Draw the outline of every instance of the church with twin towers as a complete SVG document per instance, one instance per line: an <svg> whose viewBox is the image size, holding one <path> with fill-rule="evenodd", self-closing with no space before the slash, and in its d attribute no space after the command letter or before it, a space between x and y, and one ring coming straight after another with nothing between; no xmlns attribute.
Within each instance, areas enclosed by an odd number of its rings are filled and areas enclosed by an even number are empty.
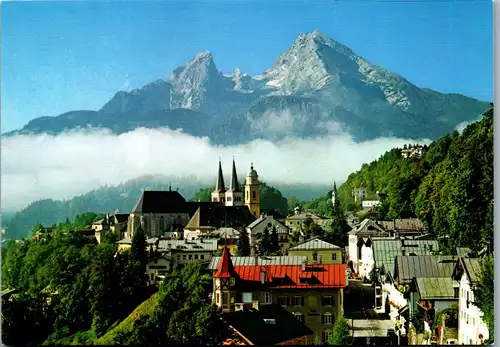
<svg viewBox="0 0 500 347"><path fill-rule="evenodd" d="M218 202L223 204L226 206L237 206L246 205L254 216L257 219L260 215L260 185L257 172L254 168L252 163L246 176L244 186L239 185L234 157L232 164L232 171L230 183L228 188L226 188L223 175L221 159L219 157L219 163L218 174L215 188L211 195L212 202Z"/></svg>

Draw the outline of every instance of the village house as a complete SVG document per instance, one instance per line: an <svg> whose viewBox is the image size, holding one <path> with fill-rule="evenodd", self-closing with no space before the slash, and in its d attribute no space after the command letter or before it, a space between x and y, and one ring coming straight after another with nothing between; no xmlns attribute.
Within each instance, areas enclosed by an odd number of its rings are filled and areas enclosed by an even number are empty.
<svg viewBox="0 0 500 347"><path fill-rule="evenodd" d="M434 316L428 313L447 308L453 307L453 299L448 296L453 295L454 290L443 289L443 293L437 293L433 286L437 279L444 281L451 280L457 261L457 256L440 256L430 255L418 256L414 255L412 256L396 256L395 265L394 281L398 289L408 301L408 307L405 318L408 321L410 317L414 315L419 311L423 315L425 323L424 330L428 331L433 322ZM458 284L453 281L445 285L449 288L455 288ZM419 290L427 299L420 297L418 292ZM457 301L454 298L456 307Z"/></svg>
<svg viewBox="0 0 500 347"><path fill-rule="evenodd" d="M166 274L170 272L172 268L172 259L167 255L159 255L149 259L146 267L146 271L148 278L150 284L155 284L159 280L164 279Z"/></svg>
<svg viewBox="0 0 500 347"><path fill-rule="evenodd" d="M217 270L213 275L214 279L213 298L214 302L224 313L237 311L237 307L250 306L256 302L260 305L279 304L315 333L307 336L308 343L313 343L316 338L324 342L331 338L333 331L333 324L342 311L343 303L343 291L346 286L346 272L344 264L309 264L305 262L300 265L260 265L256 262L252 265L234 266L228 249L224 248Z"/></svg>
<svg viewBox="0 0 500 347"><path fill-rule="evenodd" d="M192 240L159 240L157 248L155 249L155 253L159 253L169 257L175 263L183 265L196 261L209 263L212 256L216 254L218 249L218 240L216 239L199 238L199 239L191 241Z"/></svg>
<svg viewBox="0 0 500 347"><path fill-rule="evenodd" d="M313 334L313 331L307 327L301 322L295 318L295 316L279 305L275 304L261 305L257 302L253 302L251 307L246 307L240 304L233 312L227 312L223 314L223 319L227 323L234 333L234 337L227 339L222 345L307 345L307 336Z"/></svg>
<svg viewBox="0 0 500 347"><path fill-rule="evenodd" d="M367 195L367 188L365 187L361 187L357 188L354 188L352 191L352 196L354 197L354 201L356 202L361 201L365 199Z"/></svg>
<svg viewBox="0 0 500 347"><path fill-rule="evenodd" d="M323 241L318 238L314 238L314 239L307 241L301 243L293 247L288 250L288 254L291 256L305 256L307 261L314 264L339 264L343 263L343 255L342 248L336 245Z"/></svg>
<svg viewBox="0 0 500 347"><path fill-rule="evenodd" d="M289 216L285 219L285 225L291 229L292 231L297 230L302 230L305 220L311 220L319 225L322 223L322 218L314 214L309 212L305 212L301 211L299 207L296 207L293 214Z"/></svg>
<svg viewBox="0 0 500 347"><path fill-rule="evenodd" d="M409 148L405 148L401 150L401 153L403 157L407 159L410 158L414 157L417 158L421 158L423 154L423 146L420 145L412 147L411 145Z"/></svg>
<svg viewBox="0 0 500 347"><path fill-rule="evenodd" d="M367 208L379 207L380 203L381 198L377 190L376 194L373 195L367 198L362 200L362 207L366 209Z"/></svg>
<svg viewBox="0 0 500 347"><path fill-rule="evenodd" d="M211 205L203 205L199 207L184 228L184 239L189 240L194 240L200 237L206 237L222 227L231 228L241 231L245 230L245 227L254 221L255 219L248 207L244 205L232 206L226 206L219 204L213 204Z"/></svg>
<svg viewBox="0 0 500 347"><path fill-rule="evenodd" d="M383 304L389 301L399 301L399 293L391 280L386 280L386 277L390 272L391 276L395 273L395 262L396 256L413 255L432 255L438 248L438 241L434 240L391 239L386 239L382 238L373 240L371 245L373 253L373 267L376 269L378 277L374 278L375 282L375 309L378 314L389 313L388 307Z"/></svg>
<svg viewBox="0 0 500 347"><path fill-rule="evenodd" d="M291 239L290 228L285 225L281 222L277 220L271 215L261 215L260 217L251 223L246 227L246 232L248 233L252 254L254 254L258 248L258 243L266 227L270 233L274 227L277 232L281 251L284 254L289 247L291 243Z"/></svg>
<svg viewBox="0 0 500 347"><path fill-rule="evenodd" d="M453 273L453 278L459 282L459 291L458 306L459 318L458 327L459 331L458 342L460 344L475 345L482 344L489 339L489 331L487 326L483 320L483 313L474 303L474 294L473 289L478 283L480 271L480 264L478 258L468 258L462 257L457 263Z"/></svg>
<svg viewBox="0 0 500 347"><path fill-rule="evenodd" d="M358 274L362 278L371 279L370 274L374 266L374 262L372 246L373 241L377 239L381 240L384 239L422 239L426 235L426 231L421 221L415 218L402 219L398 219L390 221L378 221L366 218L360 224L354 227L348 234L348 257L352 271ZM437 245L434 249L437 250Z"/></svg>

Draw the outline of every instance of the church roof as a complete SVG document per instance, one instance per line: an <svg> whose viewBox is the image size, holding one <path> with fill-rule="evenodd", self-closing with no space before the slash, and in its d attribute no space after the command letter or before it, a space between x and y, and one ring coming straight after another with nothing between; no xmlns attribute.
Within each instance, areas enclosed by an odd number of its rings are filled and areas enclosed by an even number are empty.
<svg viewBox="0 0 500 347"><path fill-rule="evenodd" d="M234 192L241 192L241 190L238 181L236 169L235 164L235 162L233 158L232 172L231 181L229 189L229 191Z"/></svg>
<svg viewBox="0 0 500 347"><path fill-rule="evenodd" d="M226 191L222 170L222 167L220 159L219 161L219 165L218 176L215 189L214 191L217 192L222 193Z"/></svg>
<svg viewBox="0 0 500 347"><path fill-rule="evenodd" d="M217 272L212 276L215 278L226 278L235 277L237 276L232 263L230 254L227 246L225 246L222 253L221 260L218 267Z"/></svg>
<svg viewBox="0 0 500 347"><path fill-rule="evenodd" d="M175 191L144 191L133 210L132 213L180 213L184 212L185 208L186 201L179 192Z"/></svg>
<svg viewBox="0 0 500 347"><path fill-rule="evenodd" d="M251 213L247 206L226 206L219 204L201 204L185 227L185 229L198 230L196 229L210 228L231 227L235 228L244 227L256 219Z"/></svg>

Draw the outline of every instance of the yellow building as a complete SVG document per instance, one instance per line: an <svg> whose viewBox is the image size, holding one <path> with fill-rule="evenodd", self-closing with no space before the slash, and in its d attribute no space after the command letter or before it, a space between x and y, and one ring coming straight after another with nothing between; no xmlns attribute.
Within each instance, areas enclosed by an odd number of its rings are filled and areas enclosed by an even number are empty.
<svg viewBox="0 0 500 347"><path fill-rule="evenodd" d="M342 264L343 262L342 251L341 247L335 245L321 240L316 238L297 245L287 250L290 256L306 256L309 263L328 264Z"/></svg>
<svg viewBox="0 0 500 347"><path fill-rule="evenodd" d="M252 163L249 171L247 174L245 182L245 204L249 209L256 219L261 215L260 207L260 184L256 170L255 171Z"/></svg>

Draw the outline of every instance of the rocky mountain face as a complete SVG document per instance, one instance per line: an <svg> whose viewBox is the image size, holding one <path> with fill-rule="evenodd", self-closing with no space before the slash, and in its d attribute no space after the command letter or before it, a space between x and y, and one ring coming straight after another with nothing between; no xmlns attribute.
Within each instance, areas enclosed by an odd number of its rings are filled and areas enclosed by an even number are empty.
<svg viewBox="0 0 500 347"><path fill-rule="evenodd" d="M252 77L237 68L229 75L222 74L216 67L212 54L206 51L199 53L185 65L174 70L167 81L159 80L131 92L119 92L98 111L74 111L55 117L45 117L34 119L21 129L5 135L36 133L59 133L65 130L81 128L107 128L116 133L123 133L139 127L181 129L185 132L197 136L209 136L212 142L219 144L237 144L258 138L277 140L286 136L295 136L305 138L343 132L347 132L359 141L385 136L396 136L414 139L427 138L434 139L447 132L451 131L460 123L474 120L489 107L489 103L456 94L444 94L428 89L420 89L403 78L369 62L346 47L316 30L311 33L301 33L290 48L279 56L271 66L261 74Z"/></svg>

